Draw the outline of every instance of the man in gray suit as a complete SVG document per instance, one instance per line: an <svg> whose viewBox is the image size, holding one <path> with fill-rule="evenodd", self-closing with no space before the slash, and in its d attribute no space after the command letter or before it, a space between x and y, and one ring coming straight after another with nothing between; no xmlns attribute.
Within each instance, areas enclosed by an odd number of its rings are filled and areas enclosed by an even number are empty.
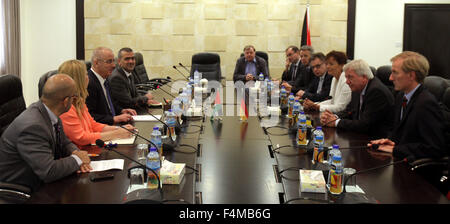
<svg viewBox="0 0 450 224"><path fill-rule="evenodd" d="M144 95L140 95L137 90L135 86L135 81L134 77L137 77L132 73L135 73L134 69L136 64L134 53L131 48L121 48L118 53L118 66L113 70L112 74L108 78L111 88L111 97L114 105L116 105L122 108L129 108L133 109L142 113L146 113L148 105L153 104L157 104L158 102L154 100L151 93L147 93Z"/></svg>
<svg viewBox="0 0 450 224"><path fill-rule="evenodd" d="M69 110L75 97L75 81L68 76L63 74L58 74L49 78L43 89L43 94L40 101L36 102L31 105L12 122L0 138L0 181L29 187L32 191L36 191L43 182L47 183L55 181L76 172L88 172L92 169L90 165L90 160L86 151L81 151L65 136L59 116Z"/></svg>

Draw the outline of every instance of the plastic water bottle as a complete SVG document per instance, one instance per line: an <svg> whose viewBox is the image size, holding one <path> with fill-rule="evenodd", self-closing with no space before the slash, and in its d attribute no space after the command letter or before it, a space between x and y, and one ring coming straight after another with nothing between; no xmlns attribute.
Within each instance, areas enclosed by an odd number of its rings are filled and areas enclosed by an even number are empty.
<svg viewBox="0 0 450 224"><path fill-rule="evenodd" d="M264 81L264 77L263 73L260 73L259 76L259 81L262 81L260 82Z"/></svg>
<svg viewBox="0 0 450 224"><path fill-rule="evenodd" d="M305 112L300 112L300 113L297 125L298 130L297 137L297 144L300 145L307 145L307 134L306 117L304 113Z"/></svg>
<svg viewBox="0 0 450 224"><path fill-rule="evenodd" d="M280 107L281 105L281 107L286 106L287 102L287 92L284 86L282 86L280 93L281 103Z"/></svg>
<svg viewBox="0 0 450 224"><path fill-rule="evenodd" d="M313 163L317 162L322 163L323 161L324 156L323 155L324 134L321 126L318 126L314 132L313 131L314 141L314 146Z"/></svg>
<svg viewBox="0 0 450 224"><path fill-rule="evenodd" d="M147 187L151 189L159 188L158 187L158 178L160 178L160 171L161 165L160 156L156 148L155 147L151 147L149 152L147 156L147 166L157 173L158 177L151 171L147 169Z"/></svg>
<svg viewBox="0 0 450 224"><path fill-rule="evenodd" d="M155 144L160 153L161 156L162 154L162 144L161 133L158 127L154 127L152 132L151 135L151 142Z"/></svg>
<svg viewBox="0 0 450 224"><path fill-rule="evenodd" d="M332 161L331 167L329 172L327 185L331 194L338 194L342 193L343 189L343 165L341 161L341 156L333 156Z"/></svg>
<svg viewBox="0 0 450 224"><path fill-rule="evenodd" d="M200 85L200 81L202 77L200 76L202 76L201 73L196 70L194 72L194 81L193 79L194 83L194 87L199 87Z"/></svg>
<svg viewBox="0 0 450 224"><path fill-rule="evenodd" d="M334 144L332 147L332 148L328 153L328 163L331 164L332 164L332 160L334 156L338 156L341 157L341 151L339 149L339 145Z"/></svg>
<svg viewBox="0 0 450 224"><path fill-rule="evenodd" d="M295 100L295 103L293 105L293 111L294 123L297 123L298 122L298 118L301 110L301 105L298 100Z"/></svg>
<svg viewBox="0 0 450 224"><path fill-rule="evenodd" d="M176 126L176 116L172 109L169 109L167 114L166 117L166 124L167 122L169 136L171 136L174 141L176 138L175 128Z"/></svg>
<svg viewBox="0 0 450 224"><path fill-rule="evenodd" d="M293 117L293 107L295 102L295 98L292 92L291 92L288 98L288 117L291 118Z"/></svg>

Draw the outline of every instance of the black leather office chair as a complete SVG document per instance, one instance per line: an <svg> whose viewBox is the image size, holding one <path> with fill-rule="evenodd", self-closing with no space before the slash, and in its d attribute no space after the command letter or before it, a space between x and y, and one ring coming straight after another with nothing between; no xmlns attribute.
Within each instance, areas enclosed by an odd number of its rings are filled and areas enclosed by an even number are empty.
<svg viewBox="0 0 450 224"><path fill-rule="evenodd" d="M4 131L15 118L26 109L25 101L23 96L22 85L20 78L14 75L9 74L7 75L1 75L0 78L0 136Z"/></svg>
<svg viewBox="0 0 450 224"><path fill-rule="evenodd" d="M440 102L441 102L445 91L450 85L450 80L445 79L445 78L438 76L426 76L424 80L424 86L435 96L437 101Z"/></svg>
<svg viewBox="0 0 450 224"><path fill-rule="evenodd" d="M194 78L194 73L196 70L201 73L202 73L202 78L209 80L215 80L220 82L222 77L221 72L220 61L220 57L218 54L205 52L206 53L198 53L193 55L192 58L191 68L190 73L190 77Z"/></svg>
<svg viewBox="0 0 450 224"><path fill-rule="evenodd" d="M4 131L15 118L26 109L25 102L23 96L22 84L20 78L14 75L1 75L0 78L0 136ZM29 199L31 190L27 187L22 186L14 184L0 182L0 204L13 204L22 203Z"/></svg>
<svg viewBox="0 0 450 224"><path fill-rule="evenodd" d="M370 66L370 68L374 76L376 75L377 70L374 66Z"/></svg>
<svg viewBox="0 0 450 224"><path fill-rule="evenodd" d="M57 70L53 70L51 71L50 71L42 75L39 80L38 85L38 93L39 99L42 95L42 91L45 84L49 77L50 77L58 73L58 71Z"/></svg>
<svg viewBox="0 0 450 224"><path fill-rule="evenodd" d="M384 65L377 68L376 71L374 75L379 78L382 81L383 85L384 83L396 98L398 91L395 91L393 82L389 80L389 78L392 72L392 66L390 65Z"/></svg>
<svg viewBox="0 0 450 224"><path fill-rule="evenodd" d="M135 73L134 77L136 88L137 86L138 91L145 94L148 90L156 89L157 87L158 86L166 84L171 81L170 79L160 78L149 79L148 76L144 63L143 56L140 52L135 52L135 58L136 62L135 69Z"/></svg>
<svg viewBox="0 0 450 224"><path fill-rule="evenodd" d="M90 70L92 66L92 62L90 61L84 61L88 72Z"/></svg>
<svg viewBox="0 0 450 224"><path fill-rule="evenodd" d="M27 200L31 198L31 189L27 187L15 184L0 182L0 204L22 204L26 202Z"/></svg>

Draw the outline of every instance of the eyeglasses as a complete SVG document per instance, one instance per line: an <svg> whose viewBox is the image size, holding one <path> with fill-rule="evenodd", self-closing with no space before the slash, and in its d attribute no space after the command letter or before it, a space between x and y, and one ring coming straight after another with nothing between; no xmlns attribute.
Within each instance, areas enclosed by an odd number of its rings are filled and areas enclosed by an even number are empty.
<svg viewBox="0 0 450 224"><path fill-rule="evenodd" d="M68 99L72 98L74 99L78 98L78 95L74 95L70 96L67 96L62 99L70 98Z"/></svg>
<svg viewBox="0 0 450 224"><path fill-rule="evenodd" d="M322 63L320 64L318 64L314 66L311 67L314 69L320 69L320 67L324 64Z"/></svg>
<svg viewBox="0 0 450 224"><path fill-rule="evenodd" d="M98 60L103 62L107 64L111 64L115 62L115 59L110 59L106 60L102 59L98 59Z"/></svg>

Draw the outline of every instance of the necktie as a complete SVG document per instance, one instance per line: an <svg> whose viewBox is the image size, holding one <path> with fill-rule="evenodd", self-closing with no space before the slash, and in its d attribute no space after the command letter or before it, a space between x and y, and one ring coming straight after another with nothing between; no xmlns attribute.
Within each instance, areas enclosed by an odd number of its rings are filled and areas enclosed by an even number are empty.
<svg viewBox="0 0 450 224"><path fill-rule="evenodd" d="M401 117L399 118L402 119L403 117L403 115L406 109L407 103L408 100L407 100L406 96L403 96L402 103Z"/></svg>
<svg viewBox="0 0 450 224"><path fill-rule="evenodd" d="M319 78L319 81L317 91L316 93L319 94L321 92L323 84L324 78L324 74L323 76Z"/></svg>
<svg viewBox="0 0 450 224"><path fill-rule="evenodd" d="M295 81L296 76L297 66L295 63L293 66L292 79L292 81Z"/></svg>
<svg viewBox="0 0 450 224"><path fill-rule="evenodd" d="M105 80L104 85L106 91L108 104L109 104L110 110L113 117L116 115L113 104L112 103L111 97L110 94L110 90L109 81L107 80Z"/></svg>
<svg viewBox="0 0 450 224"><path fill-rule="evenodd" d="M54 155L54 159L57 160L61 158L62 145L61 138L61 127L59 122L54 125L55 134L56 144Z"/></svg>

